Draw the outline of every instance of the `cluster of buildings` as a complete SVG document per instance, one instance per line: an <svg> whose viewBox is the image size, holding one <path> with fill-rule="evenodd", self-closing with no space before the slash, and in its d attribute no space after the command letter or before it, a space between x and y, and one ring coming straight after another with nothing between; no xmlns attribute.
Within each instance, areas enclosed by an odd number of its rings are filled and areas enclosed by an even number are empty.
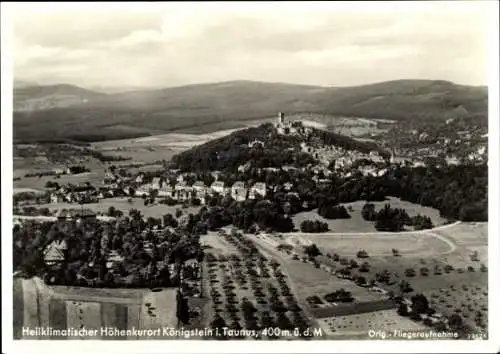
<svg viewBox="0 0 500 354"><path fill-rule="evenodd" d="M63 186L49 192L49 201L51 204L66 203L77 203L81 204L90 203L95 203L102 199L108 198L128 196L132 196L132 190L130 186L125 186L114 182L113 184L97 187L90 184L71 185Z"/></svg>
<svg viewBox="0 0 500 354"><path fill-rule="evenodd" d="M186 202L196 198L199 199L201 204L206 204L207 196L212 196L216 194L224 196L229 195L236 201L244 201L248 199L254 199L258 196L265 197L267 192L266 183L256 183L249 187L245 182L239 181L235 182L232 186L227 186L223 181L217 180L213 182L209 187L204 182L199 180L190 185L184 180L182 176L179 176L174 184L167 183L158 177L154 178L151 184L144 185L136 191L136 195L148 194L152 191L157 191L157 197L169 198L181 202Z"/></svg>
<svg viewBox="0 0 500 354"><path fill-rule="evenodd" d="M310 154L323 165L329 165L333 161L335 170L348 168L354 164L355 161L364 160L374 164L378 164L388 162L380 155L378 151L370 151L370 153L364 153L353 150L346 150L341 147L331 146L314 146L310 145L303 141L300 146L302 152Z"/></svg>

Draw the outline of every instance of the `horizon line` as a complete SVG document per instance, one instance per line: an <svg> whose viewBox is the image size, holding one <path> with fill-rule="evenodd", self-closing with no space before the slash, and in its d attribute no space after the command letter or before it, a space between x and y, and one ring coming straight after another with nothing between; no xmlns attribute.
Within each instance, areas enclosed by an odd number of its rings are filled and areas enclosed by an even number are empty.
<svg viewBox="0 0 500 354"><path fill-rule="evenodd" d="M403 81L413 81L446 82L454 85L465 86L480 88L488 88L488 84L479 84L475 85L458 83L450 80L438 79L405 78L380 81L366 82L368 83L353 85L339 85L313 84L307 84L279 81L264 81L245 79L238 79L218 81L212 81L182 84L170 86L154 85L101 85L97 84L93 85L83 85L67 82L45 83L41 84L33 80L22 78L14 78L12 84L14 90L16 82L25 82L29 84L20 88L33 87L40 87L61 86L66 85L73 86L88 90L98 91L99 88L104 89L115 89L120 90L122 87L124 90L133 89L129 92L145 90L157 90L206 85L213 85L235 83L251 83L274 84L291 85L298 86L324 88L345 88L358 87L381 84L385 83Z"/></svg>

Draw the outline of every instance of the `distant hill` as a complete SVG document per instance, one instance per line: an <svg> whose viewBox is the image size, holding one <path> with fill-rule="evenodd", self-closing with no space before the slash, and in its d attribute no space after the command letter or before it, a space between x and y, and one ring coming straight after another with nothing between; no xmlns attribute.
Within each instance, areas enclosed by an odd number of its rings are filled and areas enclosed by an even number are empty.
<svg viewBox="0 0 500 354"><path fill-rule="evenodd" d="M457 113L482 124L487 124L487 88L458 85L447 81L423 80L398 80L374 84L352 87L327 87L247 81L234 81L218 83L190 85L163 89L145 90L111 94L103 94L68 85L28 87L14 90L15 107L25 107L23 102L31 102L29 111L16 112L14 116L14 135L16 139L29 140L55 137L82 140L100 140L148 135L148 131L163 132L203 125L209 125L223 127L225 123L260 118L273 117L279 111L290 113L317 113L344 116L400 120L444 120ZM31 103L39 101L51 103L37 105Z"/></svg>
<svg viewBox="0 0 500 354"><path fill-rule="evenodd" d="M13 87L16 88L20 88L32 86L38 86L39 84L33 81L21 80L14 80Z"/></svg>
<svg viewBox="0 0 500 354"><path fill-rule="evenodd" d="M14 111L35 111L58 108L74 106L90 103L95 99L103 97L104 94L79 87L65 84L42 86L38 85L34 86L23 86L21 83L21 86L14 87Z"/></svg>

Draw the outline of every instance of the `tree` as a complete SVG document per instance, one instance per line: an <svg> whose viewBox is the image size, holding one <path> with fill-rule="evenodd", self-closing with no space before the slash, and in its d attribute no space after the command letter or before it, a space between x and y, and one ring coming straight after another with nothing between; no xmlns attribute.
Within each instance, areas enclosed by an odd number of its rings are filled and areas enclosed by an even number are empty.
<svg viewBox="0 0 500 354"><path fill-rule="evenodd" d="M115 216L116 210L114 206L110 206L108 209L108 213L107 211L108 216L113 217Z"/></svg>
<svg viewBox="0 0 500 354"><path fill-rule="evenodd" d="M176 317L177 315L178 324L180 323L185 324L189 324L189 310L188 301L183 295L179 289L177 292L177 306Z"/></svg>
<svg viewBox="0 0 500 354"><path fill-rule="evenodd" d="M363 262L359 268L360 273L361 272L365 272L365 273L370 271L370 267L369 263L365 262L364 263Z"/></svg>
<svg viewBox="0 0 500 354"><path fill-rule="evenodd" d="M405 317L409 315L408 308L406 304L404 303L400 303L397 311L400 316L404 316Z"/></svg>
<svg viewBox="0 0 500 354"><path fill-rule="evenodd" d="M356 284L360 286L365 286L367 283L366 278L362 276L359 276L356 280Z"/></svg>
<svg viewBox="0 0 500 354"><path fill-rule="evenodd" d="M329 230L328 224L317 220L313 221L309 220L305 220L301 223L300 227L301 231L307 233L318 233L325 232Z"/></svg>
<svg viewBox="0 0 500 354"><path fill-rule="evenodd" d="M403 230L405 225L410 224L410 219L408 215L404 209L395 209L391 208L389 204L386 204L377 214L376 218L375 227L378 231L383 231L398 232Z"/></svg>
<svg viewBox="0 0 500 354"><path fill-rule="evenodd" d="M410 285L410 283L402 279L399 285L400 291L403 293L408 293L413 291L413 290Z"/></svg>
<svg viewBox="0 0 500 354"><path fill-rule="evenodd" d="M412 268L407 268L405 271L405 275L408 277L414 277L416 274L415 270Z"/></svg>
<svg viewBox="0 0 500 354"><path fill-rule="evenodd" d="M464 326L463 320L461 316L457 314L453 314L449 317L448 318L448 324L452 330L456 330L459 331L463 329L463 324Z"/></svg>
<svg viewBox="0 0 500 354"><path fill-rule="evenodd" d="M357 257L360 258L368 258L369 256L367 252L368 251L362 250L361 250L357 252Z"/></svg>
<svg viewBox="0 0 500 354"><path fill-rule="evenodd" d="M304 246L304 251L310 258L314 258L319 255L321 255L321 253L318 247L314 243L308 246Z"/></svg>
<svg viewBox="0 0 500 354"><path fill-rule="evenodd" d="M432 229L434 226L430 217L426 216L423 216L419 214L418 215L411 218L411 225L413 225L415 230L417 230Z"/></svg>
<svg viewBox="0 0 500 354"><path fill-rule="evenodd" d="M428 276L429 274L429 269L425 267L421 267L423 268L420 268L420 274L423 276Z"/></svg>
<svg viewBox="0 0 500 354"><path fill-rule="evenodd" d="M412 311L418 314L423 314L428 312L429 308L429 302L427 298L422 294L417 294L411 297L412 304Z"/></svg>
<svg viewBox="0 0 500 354"><path fill-rule="evenodd" d="M223 336L222 338L225 339L224 334L225 333L221 330L225 327L226 327L226 323L222 317L218 314L216 314L214 318L210 324L211 328L214 329L214 333L216 333L216 332Z"/></svg>
<svg viewBox="0 0 500 354"><path fill-rule="evenodd" d="M320 204L318 208L318 214L326 219L346 219L351 218L347 210L344 206L341 206L335 205L335 203L331 201L326 201L326 200L321 203Z"/></svg>
<svg viewBox="0 0 500 354"><path fill-rule="evenodd" d="M375 221L376 219L376 213L374 204L370 203L367 203L363 206L362 211L362 216L364 220L369 221Z"/></svg>
<svg viewBox="0 0 500 354"><path fill-rule="evenodd" d="M471 261L472 261L476 262L479 261L479 256L477 251L475 251L471 253L470 256Z"/></svg>

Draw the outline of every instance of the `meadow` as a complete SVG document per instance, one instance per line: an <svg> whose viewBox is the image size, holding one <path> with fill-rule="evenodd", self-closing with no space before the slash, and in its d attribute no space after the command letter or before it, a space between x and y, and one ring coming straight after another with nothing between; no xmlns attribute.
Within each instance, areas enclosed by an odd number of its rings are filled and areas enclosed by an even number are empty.
<svg viewBox="0 0 500 354"><path fill-rule="evenodd" d="M121 210L125 215L128 215L129 211L133 209L139 210L144 217L151 217L160 218L164 215L169 213L173 215L175 214L177 210L181 210L185 214L191 213L195 214L199 211L200 207L191 206L184 208L179 205L175 206L171 206L164 204L154 204L144 205L143 199L139 198L132 198L130 203L129 198L109 198L100 200L98 203L83 204L83 208L92 210L97 213L106 214L111 206L117 210ZM80 205L67 203L50 203L38 205L41 208L47 208L52 211L55 211L65 209L76 209L80 208Z"/></svg>
<svg viewBox="0 0 500 354"><path fill-rule="evenodd" d="M361 214L365 201L357 201L355 202L342 204L347 208L351 218L347 219L326 219L317 214L317 209L305 212L299 213L293 216L293 220L296 228L300 230L300 224L305 220L319 220L328 224L330 232L342 232L351 233L376 232L373 222L365 221ZM447 220L439 215L439 211L433 208L426 207L393 197L389 197L384 201L369 202L375 205L375 210L377 211L383 208L385 204L389 204L393 208L401 208L405 209L410 217L420 214L430 217L435 227L446 224Z"/></svg>

